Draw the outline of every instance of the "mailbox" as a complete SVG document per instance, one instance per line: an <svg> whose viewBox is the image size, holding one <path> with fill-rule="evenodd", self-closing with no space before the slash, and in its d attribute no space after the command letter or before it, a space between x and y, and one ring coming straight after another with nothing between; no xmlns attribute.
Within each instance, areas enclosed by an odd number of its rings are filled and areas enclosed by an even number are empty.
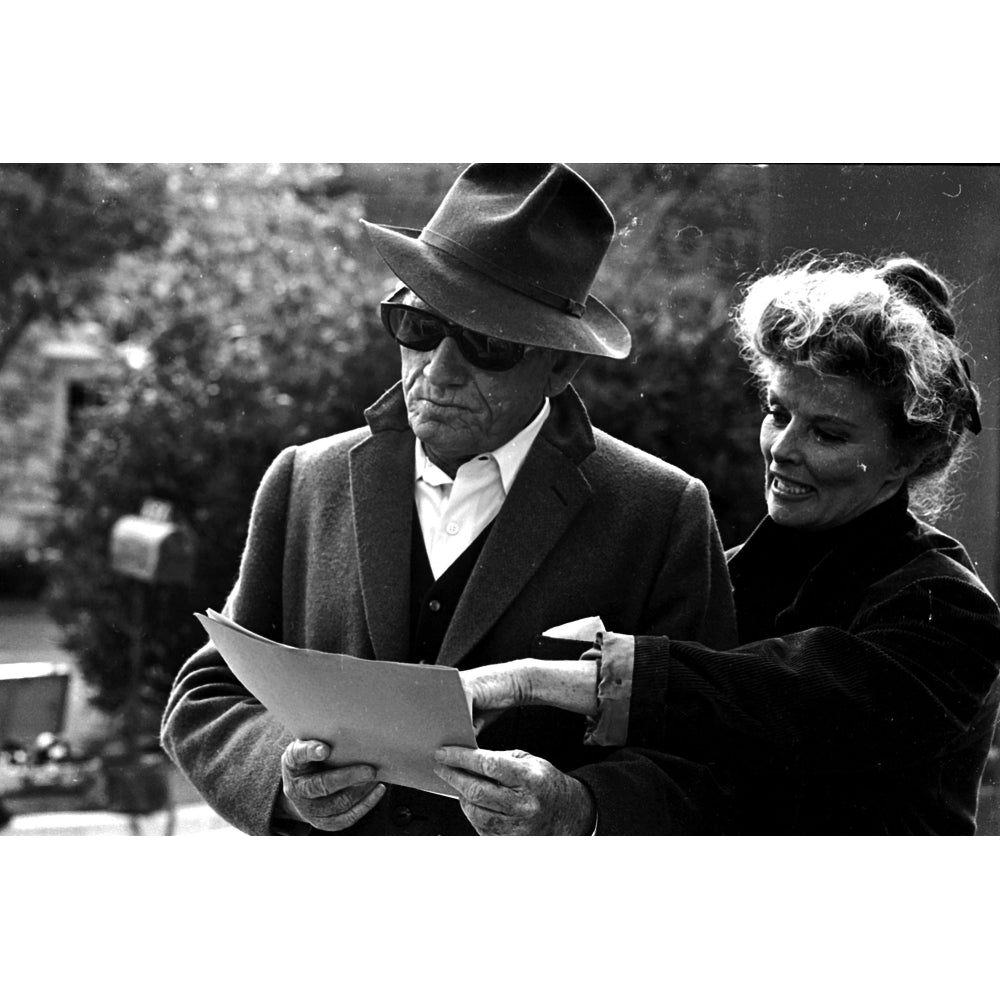
<svg viewBox="0 0 1000 1000"><path fill-rule="evenodd" d="M110 549L112 568L119 573L147 583L164 584L189 584L193 577L196 545L193 533L184 526L172 521L172 506L162 501L151 500L144 502L141 514L124 516L117 521L112 528Z"/></svg>

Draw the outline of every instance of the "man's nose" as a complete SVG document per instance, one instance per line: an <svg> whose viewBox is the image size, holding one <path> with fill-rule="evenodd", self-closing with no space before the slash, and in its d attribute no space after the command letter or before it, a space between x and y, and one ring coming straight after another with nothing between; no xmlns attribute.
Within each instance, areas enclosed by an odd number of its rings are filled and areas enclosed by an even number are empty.
<svg viewBox="0 0 1000 1000"><path fill-rule="evenodd" d="M459 381L464 381L468 373L468 365L461 353L456 342L453 337L446 337L430 352L431 356L423 371L428 378L440 383L449 383Z"/></svg>

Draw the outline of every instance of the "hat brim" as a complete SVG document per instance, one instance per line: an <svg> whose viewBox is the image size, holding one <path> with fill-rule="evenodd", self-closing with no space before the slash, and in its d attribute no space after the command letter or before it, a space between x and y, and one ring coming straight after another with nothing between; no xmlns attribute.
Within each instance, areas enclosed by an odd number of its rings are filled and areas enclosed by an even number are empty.
<svg viewBox="0 0 1000 1000"><path fill-rule="evenodd" d="M452 321L484 334L526 345L620 359L627 356L631 348L630 334L624 324L594 296L588 296L584 315L575 317L503 285L451 255L419 240L419 231L373 224L362 219L362 223L378 253L396 276L428 305Z"/></svg>

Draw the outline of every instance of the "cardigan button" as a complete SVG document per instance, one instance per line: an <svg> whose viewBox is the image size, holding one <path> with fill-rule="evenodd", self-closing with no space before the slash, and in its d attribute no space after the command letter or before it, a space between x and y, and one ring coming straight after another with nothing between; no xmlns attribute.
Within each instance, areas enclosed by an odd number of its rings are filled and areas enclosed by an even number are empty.
<svg viewBox="0 0 1000 1000"><path fill-rule="evenodd" d="M428 602L428 609L433 612L438 612L441 608L441 602L435 599Z"/></svg>
<svg viewBox="0 0 1000 1000"><path fill-rule="evenodd" d="M400 806L393 809L392 816L392 822L398 827L405 827L412 821L412 812L407 806Z"/></svg>

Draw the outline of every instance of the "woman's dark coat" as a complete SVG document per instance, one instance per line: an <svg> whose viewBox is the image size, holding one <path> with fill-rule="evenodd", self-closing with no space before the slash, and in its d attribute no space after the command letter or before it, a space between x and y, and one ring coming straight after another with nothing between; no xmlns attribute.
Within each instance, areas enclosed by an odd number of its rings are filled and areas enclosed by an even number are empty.
<svg viewBox="0 0 1000 1000"><path fill-rule="evenodd" d="M628 743L632 746L659 746L697 761L714 762L717 775L729 784L727 832L833 834L974 833L978 789L997 717L1000 613L960 543L914 518L907 510L906 490L839 529L811 535L781 527L767 517L729 560L742 646L720 653L692 643L652 637L637 637Z"/></svg>

